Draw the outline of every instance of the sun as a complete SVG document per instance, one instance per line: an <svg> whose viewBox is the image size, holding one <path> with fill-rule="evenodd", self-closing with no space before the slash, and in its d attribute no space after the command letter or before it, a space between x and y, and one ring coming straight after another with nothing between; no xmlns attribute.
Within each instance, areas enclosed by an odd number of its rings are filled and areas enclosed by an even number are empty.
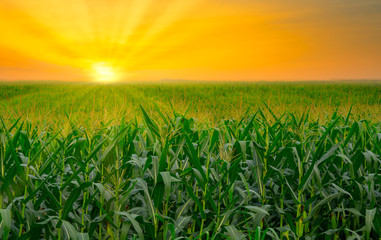
<svg viewBox="0 0 381 240"><path fill-rule="evenodd" d="M114 69L106 63L105 62L101 62L93 65L92 70L93 68L93 73L96 80L102 82L107 82L116 81L116 73Z"/></svg>

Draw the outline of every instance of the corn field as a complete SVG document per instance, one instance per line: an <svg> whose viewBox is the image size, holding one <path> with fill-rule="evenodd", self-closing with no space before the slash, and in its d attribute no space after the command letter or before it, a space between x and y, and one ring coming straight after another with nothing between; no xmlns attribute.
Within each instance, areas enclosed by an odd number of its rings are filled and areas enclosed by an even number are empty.
<svg viewBox="0 0 381 240"><path fill-rule="evenodd" d="M345 116L335 113L326 121L312 120L306 112L300 118L290 113L268 117L260 110L236 120L221 120L218 124L211 126L175 112L168 113L157 110L155 117L141 108L142 121L128 121L115 125L105 124L96 131L91 132L72 123L70 131L64 133L56 129L35 127L30 121L19 120L9 124L1 118L0 137L0 185L0 233L3 239L381 239L381 123L353 119L350 113Z"/></svg>
<svg viewBox="0 0 381 240"><path fill-rule="evenodd" d="M353 119L364 119L373 121L381 121L381 82L335 82L327 83L323 82L253 83L135 83L102 85L86 83L53 83L49 84L25 83L0 83L0 114L6 120L14 120L20 117L24 120L29 119L33 125L44 127L51 124L53 129L62 128L70 130L70 123L72 122L92 132L102 127L102 122L107 124L110 120L112 125L119 125L123 123L137 120L142 121L139 104L143 105L150 115L154 114L153 109L155 104L164 112L171 108L189 118L193 118L201 122L216 124L223 119L240 119L250 107L249 114L254 115L257 109L262 109L267 118L272 118L263 103L269 107L274 114L280 116L284 113L291 113L298 117L308 108L310 120L328 120L336 110L338 114L347 115L350 107Z"/></svg>

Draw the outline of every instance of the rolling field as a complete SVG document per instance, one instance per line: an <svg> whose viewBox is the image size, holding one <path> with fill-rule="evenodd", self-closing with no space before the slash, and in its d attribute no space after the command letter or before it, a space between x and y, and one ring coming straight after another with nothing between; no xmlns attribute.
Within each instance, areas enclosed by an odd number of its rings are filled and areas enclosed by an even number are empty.
<svg viewBox="0 0 381 240"><path fill-rule="evenodd" d="M0 236L4 239L381 239L381 84L377 82L335 82L327 83L155 83L101 85L80 83L66 84L0 84Z"/></svg>

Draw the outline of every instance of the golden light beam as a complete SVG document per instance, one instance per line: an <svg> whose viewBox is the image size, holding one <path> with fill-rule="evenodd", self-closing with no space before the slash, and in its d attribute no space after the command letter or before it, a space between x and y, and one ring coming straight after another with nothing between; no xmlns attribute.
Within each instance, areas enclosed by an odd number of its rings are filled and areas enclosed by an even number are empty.
<svg viewBox="0 0 381 240"><path fill-rule="evenodd" d="M164 2L156 3L153 5L159 9L154 11L159 13L150 25L148 29L141 33L142 37L135 39L135 45L130 49L124 47L113 57L122 64L129 64L129 60L134 58L141 53L147 51L147 47L164 31L174 24L177 20L181 20L186 14L194 9L201 0L186 1L180 0L173 0ZM165 9L160 11L160 7ZM152 11L152 5L151 8ZM128 44L125 45L128 46Z"/></svg>
<svg viewBox="0 0 381 240"><path fill-rule="evenodd" d="M114 45L110 57L112 59L117 60L124 57L125 52L129 50L128 46L131 46L130 41L132 36L138 31L139 25L144 24L144 17L146 16L149 9L153 2L153 0L133 0L129 2L128 8L123 9L129 9L125 15L120 16L119 25L116 36L113 41ZM120 8L124 8L123 4Z"/></svg>

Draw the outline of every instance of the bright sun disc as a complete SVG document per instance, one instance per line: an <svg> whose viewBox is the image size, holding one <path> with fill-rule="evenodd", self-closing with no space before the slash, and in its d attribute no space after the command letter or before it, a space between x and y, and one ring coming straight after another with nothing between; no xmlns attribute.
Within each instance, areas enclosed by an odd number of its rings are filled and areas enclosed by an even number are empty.
<svg viewBox="0 0 381 240"><path fill-rule="evenodd" d="M112 67L108 66L107 64L102 62L103 63L98 63L93 65L93 69L95 77L95 78L97 81L108 82L116 80L116 76L115 72Z"/></svg>

